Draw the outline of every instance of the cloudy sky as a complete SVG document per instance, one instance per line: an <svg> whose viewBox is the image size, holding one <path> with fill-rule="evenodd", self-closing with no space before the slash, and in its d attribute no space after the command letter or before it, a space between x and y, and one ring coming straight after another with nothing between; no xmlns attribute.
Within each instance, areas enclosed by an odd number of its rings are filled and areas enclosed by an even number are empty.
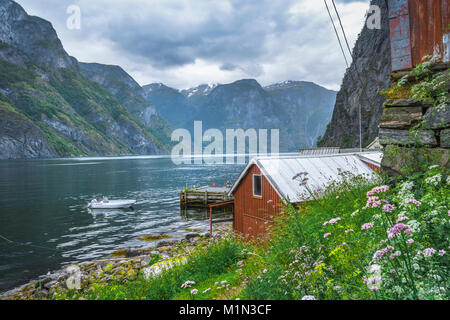
<svg viewBox="0 0 450 320"><path fill-rule="evenodd" d="M322 0L16 0L29 14L39 16L52 22L67 52L81 61L120 65L142 85L159 81L180 90L205 83L228 83L244 78L253 78L266 85L287 80L299 80L312 81L331 89L339 90L346 66L324 4ZM364 16L369 7L369 0L335 0L352 48L364 24ZM72 30L67 27L67 21L70 15L66 12L71 4L81 8L81 30Z"/></svg>

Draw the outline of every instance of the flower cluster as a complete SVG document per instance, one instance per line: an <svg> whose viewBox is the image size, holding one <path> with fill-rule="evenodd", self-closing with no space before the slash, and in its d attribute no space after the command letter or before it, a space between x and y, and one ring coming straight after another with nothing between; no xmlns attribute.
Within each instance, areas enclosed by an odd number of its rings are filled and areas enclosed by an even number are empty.
<svg viewBox="0 0 450 320"><path fill-rule="evenodd" d="M408 205L409 204L413 204L417 206L418 207L420 207L422 205L421 202L414 199L411 199L407 200Z"/></svg>
<svg viewBox="0 0 450 320"><path fill-rule="evenodd" d="M427 248L423 251L424 252L420 251L418 253L420 256L421 254L425 257L427 257L431 256L437 252L434 248Z"/></svg>
<svg viewBox="0 0 450 320"><path fill-rule="evenodd" d="M324 222L323 226L325 226L329 224L334 224L341 220L341 218L339 217L332 219L329 221Z"/></svg>
<svg viewBox="0 0 450 320"><path fill-rule="evenodd" d="M396 209L394 205L390 204L385 204L382 209L384 211L382 212L388 213L394 211Z"/></svg>
<svg viewBox="0 0 450 320"><path fill-rule="evenodd" d="M196 283L193 281L187 281L181 285L181 288L189 288Z"/></svg>
<svg viewBox="0 0 450 320"><path fill-rule="evenodd" d="M409 219L409 218L405 216L401 216L397 218L396 223L400 223L401 222Z"/></svg>
<svg viewBox="0 0 450 320"><path fill-rule="evenodd" d="M386 192L390 189L389 186L383 185L385 186L379 186L374 188L368 192L367 193L367 197L373 196L374 194L378 194Z"/></svg>
<svg viewBox="0 0 450 320"><path fill-rule="evenodd" d="M372 276L368 277L364 277L364 282L370 290L371 291L378 291L380 288L383 281L382 282L381 271L381 266L377 264L372 264L374 265L369 266L367 270L367 273Z"/></svg>
<svg viewBox="0 0 450 320"><path fill-rule="evenodd" d="M364 223L366 224L362 225L361 230L367 230L373 227L374 225L374 223Z"/></svg>
<svg viewBox="0 0 450 320"><path fill-rule="evenodd" d="M306 172L301 172L297 174L291 179L294 180L299 180L299 185L302 186L306 185L309 178L307 177L308 173Z"/></svg>
<svg viewBox="0 0 450 320"><path fill-rule="evenodd" d="M387 246L387 247L380 250L374 253L373 260L375 260L380 259L390 251L392 251L395 249L391 246Z"/></svg>
<svg viewBox="0 0 450 320"><path fill-rule="evenodd" d="M425 179L425 183L430 184L434 186L438 186L439 184L442 180L442 175L440 174L438 174L436 175Z"/></svg>
<svg viewBox="0 0 450 320"><path fill-rule="evenodd" d="M378 196L372 196L368 197L367 203L365 207L365 208L369 208L369 207L373 208L377 208L381 206L382 205L382 201L380 200Z"/></svg>
<svg viewBox="0 0 450 320"><path fill-rule="evenodd" d="M388 230L388 239L392 239L400 234L403 229L405 233L407 235L412 233L412 231L409 226L402 223L397 223L397 224Z"/></svg>

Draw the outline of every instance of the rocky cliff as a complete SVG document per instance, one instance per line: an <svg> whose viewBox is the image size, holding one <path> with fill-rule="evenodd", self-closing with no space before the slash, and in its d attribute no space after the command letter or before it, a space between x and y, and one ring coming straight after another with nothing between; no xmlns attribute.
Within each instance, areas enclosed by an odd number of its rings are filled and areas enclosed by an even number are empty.
<svg viewBox="0 0 450 320"><path fill-rule="evenodd" d="M20 5L10 0L0 0L0 109L2 125L0 127L0 159L19 158L96 155L145 154L156 154L167 153L169 142L168 131L169 125L161 119L152 105L143 98L142 88L119 67L115 67L81 63L67 54L50 23L37 17L29 16Z"/></svg>
<svg viewBox="0 0 450 320"><path fill-rule="evenodd" d="M361 106L362 124L362 135L363 147L367 145L377 137L379 124L382 112L383 97L378 93L383 89L390 87L391 61L388 14L385 0L372 0L371 3L381 8L382 18L381 30L370 30L365 25L359 36L352 53L353 61L346 73L337 96L332 119L323 137L318 144L322 146L353 147L359 147L359 106Z"/></svg>
<svg viewBox="0 0 450 320"><path fill-rule="evenodd" d="M313 83L297 81L287 81L266 87L262 87L255 79L243 79L230 84L220 85L204 85L179 92L161 84L153 84L145 87L147 97L166 118L173 125L191 130L194 120L202 120L204 130L215 128L223 130L228 129L280 129L280 152L296 151L300 148L314 146L317 139L325 131L325 127L331 118L332 110L335 100L336 92L328 90Z"/></svg>

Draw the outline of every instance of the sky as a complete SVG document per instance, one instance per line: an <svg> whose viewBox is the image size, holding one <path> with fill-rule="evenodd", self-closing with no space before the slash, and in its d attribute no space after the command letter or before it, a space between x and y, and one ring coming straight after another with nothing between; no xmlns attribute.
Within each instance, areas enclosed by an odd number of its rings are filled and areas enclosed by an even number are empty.
<svg viewBox="0 0 450 320"><path fill-rule="evenodd" d="M339 90L346 67L345 62L324 4L322 0L27 0L16 0L29 14L38 16L51 22L68 53L83 62L94 62L121 66L126 71L141 85L158 82L179 89L184 89L207 83L230 83L236 80L254 78L263 86L288 80L311 81L330 89ZM335 0L349 41L352 48L365 22L364 18L369 6L369 0ZM74 4L80 9L80 29L69 28L66 21L74 15L68 8ZM332 8L331 0L327 1Z"/></svg>

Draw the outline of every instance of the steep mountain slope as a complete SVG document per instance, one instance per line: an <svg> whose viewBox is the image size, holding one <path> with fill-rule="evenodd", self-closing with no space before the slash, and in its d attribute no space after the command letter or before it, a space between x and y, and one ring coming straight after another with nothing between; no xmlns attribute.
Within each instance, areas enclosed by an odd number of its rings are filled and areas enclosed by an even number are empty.
<svg viewBox="0 0 450 320"><path fill-rule="evenodd" d="M65 52L63 47L50 23L42 19L29 16L16 2L9 0L0 0L0 83L2 123L0 130L0 158L54 157L61 156L139 154L167 153L167 134L160 130L168 125L154 117L157 113L142 96L139 87L130 86L128 96L107 83L91 81L80 72L90 69ZM121 81L128 85L134 81L128 76L117 80L116 84L119 88ZM144 114L152 113L147 119L154 119L144 124ZM140 97L141 104L138 108L132 100Z"/></svg>
<svg viewBox="0 0 450 320"><path fill-rule="evenodd" d="M144 86L143 87L144 95L148 101L157 106L157 110L159 114L166 119L170 119L170 124L176 127L181 127L185 125L187 120L186 116L191 113L196 107L182 94L177 90L160 83L156 83Z"/></svg>
<svg viewBox="0 0 450 320"><path fill-rule="evenodd" d="M147 129L165 145L170 145L170 136L172 128L162 115L156 111L156 108L146 98L145 90L128 74L119 66L104 65L95 63L78 63L79 70L84 77L99 84L105 88L116 97L116 98L131 114L145 125Z"/></svg>
<svg viewBox="0 0 450 320"><path fill-rule="evenodd" d="M309 82L288 81L263 88L255 79L243 79L230 84L220 85L204 85L179 92L160 84L154 84L146 87L147 97L166 118L173 124L192 131L194 120L202 120L204 130L215 128L222 130L229 129L280 129L280 152L295 151L302 147L310 147L314 145L317 139L324 131L326 125L331 118L336 93Z"/></svg>
<svg viewBox="0 0 450 320"><path fill-rule="evenodd" d="M297 127L299 132L296 134L301 141L306 141L303 146L308 147L312 147L316 145L317 140L325 131L327 123L331 120L333 105L336 100L336 92L322 87L310 82L294 81L284 81L286 82L265 87L275 101L284 107L288 114L298 116L291 120L294 133Z"/></svg>
<svg viewBox="0 0 450 320"><path fill-rule="evenodd" d="M382 13L382 30L370 30L365 25L359 36L353 51L353 62L344 77L341 88L338 93L332 119L323 137L318 144L324 146L359 147L359 105L362 109L362 136L363 146L367 146L378 134L378 127L382 112L383 97L378 92L390 86L391 62L389 27L387 8L384 0L372 0L372 4L380 6Z"/></svg>

